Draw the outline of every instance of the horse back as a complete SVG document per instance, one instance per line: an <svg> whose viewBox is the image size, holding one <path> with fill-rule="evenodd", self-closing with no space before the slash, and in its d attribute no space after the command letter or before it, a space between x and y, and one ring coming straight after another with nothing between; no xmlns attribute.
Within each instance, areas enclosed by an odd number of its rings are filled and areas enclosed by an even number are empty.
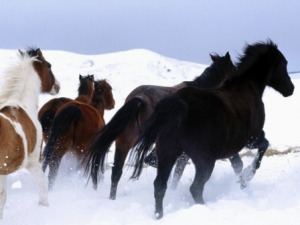
<svg viewBox="0 0 300 225"><path fill-rule="evenodd" d="M35 148L37 139L37 130L32 121L26 113L22 108L4 107L0 112L0 144L1 148L0 157L0 174L7 174L11 173L15 171L23 164L26 159L27 155L33 152Z"/></svg>
<svg viewBox="0 0 300 225"><path fill-rule="evenodd" d="M186 88L176 93L188 104L189 109L187 118L179 135L186 138L179 138L187 143L196 142L203 148L207 147L210 152L218 158L225 158L242 149L246 144L247 140L261 132L264 122L264 107L262 101L257 101L256 96L238 94L238 92L224 92L217 89L212 89L202 90L194 88Z"/></svg>
<svg viewBox="0 0 300 225"><path fill-rule="evenodd" d="M72 100L73 99L62 97L58 98L55 98L50 100L43 105L40 109L38 113L38 117L40 121L41 120L43 115L49 110L56 112L59 107L68 102Z"/></svg>

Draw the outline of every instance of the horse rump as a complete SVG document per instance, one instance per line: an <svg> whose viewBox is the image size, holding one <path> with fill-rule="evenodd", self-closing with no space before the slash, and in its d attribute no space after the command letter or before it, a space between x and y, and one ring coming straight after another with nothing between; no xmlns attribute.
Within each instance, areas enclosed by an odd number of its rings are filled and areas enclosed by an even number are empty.
<svg viewBox="0 0 300 225"><path fill-rule="evenodd" d="M44 159L43 162L42 168L45 173L45 171L51 158L52 158L54 151L55 145L57 141L67 130L67 128L69 129L75 125L76 121L78 121L81 117L82 113L80 109L80 108L75 105L71 105L63 109L54 117L50 133L48 142L44 149L43 154Z"/></svg>
<svg viewBox="0 0 300 225"><path fill-rule="evenodd" d="M150 117L145 121L142 128L142 132L134 146L129 159L134 161L134 171L130 179L138 179L142 171L143 167L144 160L148 151L152 147L155 142L158 135L166 135L170 132L172 132L180 127L183 121L186 117L188 112L188 107L187 103L182 100L177 96L173 94L171 94L157 103L155 107L154 111Z"/></svg>

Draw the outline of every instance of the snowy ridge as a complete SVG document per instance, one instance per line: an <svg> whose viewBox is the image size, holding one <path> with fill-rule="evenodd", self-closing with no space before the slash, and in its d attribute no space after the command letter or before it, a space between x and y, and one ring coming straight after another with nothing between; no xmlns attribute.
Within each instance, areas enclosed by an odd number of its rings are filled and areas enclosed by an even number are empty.
<svg viewBox="0 0 300 225"><path fill-rule="evenodd" d="M111 84L116 101L116 108L112 112L122 106L127 95L136 87L143 84L152 85L160 85L171 86L186 80L191 80L200 75L207 66L205 65L168 58L151 51L143 49L136 49L126 51L106 54L102 55L81 55L73 53L57 51L45 51L46 59L53 64L52 70L59 79L62 87L59 96L66 96L74 98L77 94L78 80L79 73L83 75L90 74L94 74L97 79L106 79ZM41 100L41 105L52 97L44 95ZM108 110L106 113L111 114Z"/></svg>

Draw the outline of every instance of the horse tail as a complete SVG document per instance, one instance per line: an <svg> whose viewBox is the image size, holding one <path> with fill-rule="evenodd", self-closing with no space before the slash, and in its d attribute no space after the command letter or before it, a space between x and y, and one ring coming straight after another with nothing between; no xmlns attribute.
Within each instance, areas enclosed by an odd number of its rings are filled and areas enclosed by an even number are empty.
<svg viewBox="0 0 300 225"><path fill-rule="evenodd" d="M48 132L50 129L52 122L54 118L55 114L56 111L52 109L49 109L43 113L40 118L40 120L39 118L41 124L43 133Z"/></svg>
<svg viewBox="0 0 300 225"><path fill-rule="evenodd" d="M87 163L86 167L85 174L92 178L94 188L97 189L98 177L98 173L100 168L102 173L104 172L105 162L105 157L109 150L111 145L114 141L126 128L129 124L138 123L139 114L145 105L142 99L138 97L134 97L123 105L116 113L112 118L102 129L97 132L91 140L90 144L88 148L88 157L83 161Z"/></svg>
<svg viewBox="0 0 300 225"><path fill-rule="evenodd" d="M145 157L149 149L151 149L156 140L157 136L160 135L167 136L171 132L176 131L181 125L184 119L187 117L188 107L187 103L174 94L167 97L158 102L151 116L146 120L142 129L142 133L137 141L134 146L130 156L130 160L134 162L134 170L131 179L138 179L142 171Z"/></svg>
<svg viewBox="0 0 300 225"><path fill-rule="evenodd" d="M45 171L53 155L54 151L55 145L58 139L61 138L66 131L76 124L77 121L81 118L82 114L81 109L78 107L74 105L70 105L59 112L53 119L52 127L51 127L49 139L44 149L43 154L44 159L43 162L42 168L45 173Z"/></svg>

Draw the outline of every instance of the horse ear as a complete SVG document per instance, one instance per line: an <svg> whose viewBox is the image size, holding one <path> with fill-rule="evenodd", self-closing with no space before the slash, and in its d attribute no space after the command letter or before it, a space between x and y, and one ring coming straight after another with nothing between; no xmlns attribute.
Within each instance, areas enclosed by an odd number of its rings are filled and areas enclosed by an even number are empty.
<svg viewBox="0 0 300 225"><path fill-rule="evenodd" d="M228 51L225 55L226 58L229 59L230 59L230 55Z"/></svg>
<svg viewBox="0 0 300 225"><path fill-rule="evenodd" d="M37 50L36 49L37 55L38 57L42 57L43 56L41 51L39 47Z"/></svg>
<svg viewBox="0 0 300 225"><path fill-rule="evenodd" d="M82 75L80 73L79 75L79 79L81 82L82 78Z"/></svg>
<svg viewBox="0 0 300 225"><path fill-rule="evenodd" d="M217 58L217 56L212 54L209 54L211 58L211 59L214 63Z"/></svg>
<svg viewBox="0 0 300 225"><path fill-rule="evenodd" d="M22 57L24 56L24 52L22 52L19 48L18 50L19 52Z"/></svg>

